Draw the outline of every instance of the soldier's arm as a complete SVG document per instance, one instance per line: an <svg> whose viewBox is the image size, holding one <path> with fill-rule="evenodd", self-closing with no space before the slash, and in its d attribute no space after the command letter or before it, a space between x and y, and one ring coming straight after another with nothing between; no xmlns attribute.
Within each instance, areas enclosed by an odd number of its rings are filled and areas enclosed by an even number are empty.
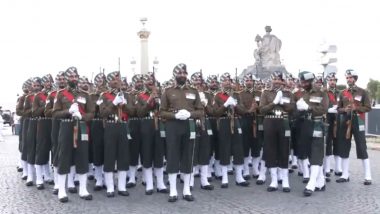
<svg viewBox="0 0 380 214"><path fill-rule="evenodd" d="M343 99L342 92L344 91L341 91L338 96L339 98L338 105L337 103L338 108L337 109L339 113L344 113L345 111L343 103Z"/></svg>
<svg viewBox="0 0 380 214"><path fill-rule="evenodd" d="M131 117L136 116L136 110L135 101L134 97L130 94L124 94L125 97L127 101L127 104L125 105L123 105L123 111L128 113L127 114Z"/></svg>
<svg viewBox="0 0 380 214"><path fill-rule="evenodd" d="M53 106L53 109L52 114L54 118L67 118L71 116L70 112L69 114L69 109L64 107L64 103L62 101L62 97L63 97L62 93L58 93L56 96L55 102Z"/></svg>
<svg viewBox="0 0 380 214"><path fill-rule="evenodd" d="M372 108L371 107L370 98L369 100L368 92L364 90L363 91L362 100L361 105L358 106L357 110L359 113L363 113L371 111Z"/></svg>
<svg viewBox="0 0 380 214"><path fill-rule="evenodd" d="M212 105L214 101L212 96L213 95L210 94L206 95L207 101L208 99L207 105L203 108L205 109L205 113L209 116L213 116L215 115L213 106Z"/></svg>
<svg viewBox="0 0 380 214"><path fill-rule="evenodd" d="M219 117L225 114L226 114L227 108L223 105L224 103L222 99L217 95L219 94L216 94L214 98L215 101L213 106L214 108L214 115L217 117Z"/></svg>
<svg viewBox="0 0 380 214"><path fill-rule="evenodd" d="M95 107L94 103L91 99L91 96L87 95L86 98L87 101L86 102L85 109L86 107L85 114L82 115L83 120L87 122L91 121L94 117Z"/></svg>
<svg viewBox="0 0 380 214"><path fill-rule="evenodd" d="M27 96L25 99L24 106L24 110L23 115L30 117L31 116L32 108L32 102L31 102L29 97Z"/></svg>
<svg viewBox="0 0 380 214"><path fill-rule="evenodd" d="M296 108L296 106L294 96L292 93L289 93L288 95L290 99L290 102L288 103L284 103L283 106L285 112L292 113Z"/></svg>
<svg viewBox="0 0 380 214"><path fill-rule="evenodd" d="M313 106L309 106L310 110L311 111L313 116L321 116L326 113L327 113L329 101L328 102L328 97L326 93L322 93L322 98L323 96L321 103L317 105Z"/></svg>
<svg viewBox="0 0 380 214"><path fill-rule="evenodd" d="M264 91L261 96L260 100L260 104L259 106L260 112L261 114L265 114L269 112L274 109L275 104L267 99L267 93L269 92L265 91Z"/></svg>
<svg viewBox="0 0 380 214"><path fill-rule="evenodd" d="M107 117L115 112L117 112L117 108L112 102L107 100L104 96L105 95L101 95L101 98L103 102L99 105L99 109L100 117L103 118L107 118Z"/></svg>
<svg viewBox="0 0 380 214"><path fill-rule="evenodd" d="M198 92L196 91L195 93L196 97L194 105L194 111L189 112L191 113L191 118L200 119L202 117L204 117L204 112L202 104L200 100L200 97Z"/></svg>
<svg viewBox="0 0 380 214"><path fill-rule="evenodd" d="M53 108L54 98L50 95L52 94L49 94L46 100L46 103L44 113L45 117L52 117L52 112Z"/></svg>
<svg viewBox="0 0 380 214"><path fill-rule="evenodd" d="M160 115L163 119L175 119L175 113L168 108L170 108L168 98L167 92L170 91L169 89L167 90L165 90L161 97ZM173 108L172 110L174 110Z"/></svg>
<svg viewBox="0 0 380 214"><path fill-rule="evenodd" d="M32 117L36 117L43 116L44 108L45 110L44 105L44 101L40 98L39 94L37 94L34 99L33 101L32 108Z"/></svg>
<svg viewBox="0 0 380 214"><path fill-rule="evenodd" d="M149 111L155 110L154 109L155 106L149 103L143 99L138 96L136 98L136 103L135 107L136 109L136 113L138 117L143 117L147 115Z"/></svg>
<svg viewBox="0 0 380 214"><path fill-rule="evenodd" d="M243 93L239 93L237 97L237 101L238 103L235 109L236 109L236 113L240 115L243 115L249 113L249 109L248 109L245 107L243 101L244 103L244 95Z"/></svg>
<svg viewBox="0 0 380 214"><path fill-rule="evenodd" d="M18 100L16 108L16 114L19 116L23 116L24 100L25 96L21 96Z"/></svg>

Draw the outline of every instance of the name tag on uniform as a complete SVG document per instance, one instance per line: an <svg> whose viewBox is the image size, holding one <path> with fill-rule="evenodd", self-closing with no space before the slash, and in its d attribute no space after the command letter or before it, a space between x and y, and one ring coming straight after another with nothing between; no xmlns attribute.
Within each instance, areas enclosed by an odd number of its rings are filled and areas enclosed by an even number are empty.
<svg viewBox="0 0 380 214"><path fill-rule="evenodd" d="M98 99L96 103L97 105L101 105L103 103L103 99Z"/></svg>
<svg viewBox="0 0 380 214"><path fill-rule="evenodd" d="M281 98L282 103L290 103L290 98L288 97L282 97L282 100Z"/></svg>
<svg viewBox="0 0 380 214"><path fill-rule="evenodd" d="M88 141L88 134L81 134L81 140L84 141Z"/></svg>
<svg viewBox="0 0 380 214"><path fill-rule="evenodd" d="M314 130L313 133L313 137L319 138L323 137L323 135L322 131L318 131Z"/></svg>
<svg viewBox="0 0 380 214"><path fill-rule="evenodd" d="M360 102L362 100L362 96L358 95L356 96L355 96L354 100L355 98L355 100Z"/></svg>
<svg viewBox="0 0 380 214"><path fill-rule="evenodd" d="M323 98L321 97L311 96L309 100L310 102L315 103L321 103L321 102Z"/></svg>
<svg viewBox="0 0 380 214"><path fill-rule="evenodd" d="M260 101L260 97L259 96L255 96L255 101L258 102Z"/></svg>
<svg viewBox="0 0 380 214"><path fill-rule="evenodd" d="M160 131L160 136L161 138L165 138L166 136L165 131Z"/></svg>
<svg viewBox="0 0 380 214"><path fill-rule="evenodd" d="M78 103L86 104L86 99L83 97L78 97L77 100Z"/></svg>
<svg viewBox="0 0 380 214"><path fill-rule="evenodd" d="M186 99L190 99L194 100L196 97L194 93L186 93Z"/></svg>

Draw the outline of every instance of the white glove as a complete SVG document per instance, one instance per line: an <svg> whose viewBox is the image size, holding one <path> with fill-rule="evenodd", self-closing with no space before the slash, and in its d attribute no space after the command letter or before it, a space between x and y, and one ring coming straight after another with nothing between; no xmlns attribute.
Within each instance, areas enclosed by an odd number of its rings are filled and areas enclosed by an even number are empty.
<svg viewBox="0 0 380 214"><path fill-rule="evenodd" d="M334 106L328 109L328 113L338 113L337 110L337 105L332 105Z"/></svg>
<svg viewBox="0 0 380 214"><path fill-rule="evenodd" d="M117 95L117 97L116 95L112 103L116 106L120 104L124 104L125 100L123 96L121 96Z"/></svg>
<svg viewBox="0 0 380 214"><path fill-rule="evenodd" d="M82 116L80 112L78 111L73 113L72 112L72 117L75 118L79 119L80 121L82 118Z"/></svg>
<svg viewBox="0 0 380 214"><path fill-rule="evenodd" d="M186 120L187 118L184 112L178 112L175 114L175 118L179 120Z"/></svg>
<svg viewBox="0 0 380 214"><path fill-rule="evenodd" d="M223 105L225 106L223 107L227 107L226 108L231 105L234 105L235 101L236 100L232 97L229 97L225 102Z"/></svg>
<svg viewBox="0 0 380 214"><path fill-rule="evenodd" d="M234 99L234 97L231 105L235 107L238 103L237 100L238 99Z"/></svg>
<svg viewBox="0 0 380 214"><path fill-rule="evenodd" d="M274 104L279 104L281 102L282 96L283 96L282 91L278 91L274 100L273 101Z"/></svg>
<svg viewBox="0 0 380 214"><path fill-rule="evenodd" d="M69 113L72 114L76 112L79 112L79 108L78 103L73 103L70 107L69 109Z"/></svg>
<svg viewBox="0 0 380 214"><path fill-rule="evenodd" d="M301 99L297 101L296 106L297 104L297 109L301 111L308 110L309 106L303 99L302 97Z"/></svg>
<svg viewBox="0 0 380 214"><path fill-rule="evenodd" d="M186 120L186 119L190 118L191 114L188 110L184 109L182 109L178 112L182 114L184 119Z"/></svg>

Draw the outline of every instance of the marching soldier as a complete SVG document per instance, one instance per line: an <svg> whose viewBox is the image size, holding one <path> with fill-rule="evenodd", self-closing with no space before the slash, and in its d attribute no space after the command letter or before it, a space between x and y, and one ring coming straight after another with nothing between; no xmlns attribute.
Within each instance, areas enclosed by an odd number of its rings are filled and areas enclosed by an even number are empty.
<svg viewBox="0 0 380 214"><path fill-rule="evenodd" d="M85 200L92 200L92 195L87 190L88 155L88 132L87 123L93 118L94 106L93 106L88 93L79 90L77 86L79 76L76 67L70 67L65 72L65 79L66 77L68 87L62 90L60 90L56 96L53 108L53 117L61 119L58 141L58 185L59 189L58 196L59 201L63 203L68 202L68 198L66 194L66 179L67 175L71 170L71 166L75 165L75 170L79 178L79 197Z"/></svg>
<svg viewBox="0 0 380 214"><path fill-rule="evenodd" d="M245 187L249 186L249 182L244 179L242 175L244 158L242 136L241 137L242 132L239 121L236 117L235 113L238 111L243 112L237 105L237 100L233 97L234 93L231 89L231 78L229 73L223 73L220 78L222 89L223 91L216 94L215 96L214 111L217 118L218 116L218 121L217 121L219 129L218 135L219 143L219 147L220 163L222 171L222 188L228 188L228 166L231 161L231 156L233 156L233 162L235 166L235 175L236 185Z"/></svg>
<svg viewBox="0 0 380 214"><path fill-rule="evenodd" d="M326 119L329 126L326 134L326 154L324 163L325 167L324 168L324 172L326 177L326 181L330 181L330 168L331 162L335 155L335 173L341 172L341 159L338 155L338 150L337 133L338 129L337 118L337 108L339 92L336 87L337 79L335 76L335 73L331 73L327 76L328 88L327 93L329 100L329 107Z"/></svg>
<svg viewBox="0 0 380 214"><path fill-rule="evenodd" d="M290 132L288 116L295 108L295 104L293 96L291 92L284 89L284 78L282 72L274 72L271 77L272 82L272 86L270 90L265 90L261 96L260 103L260 111L265 117L263 125L264 125L264 139L265 143L263 148L263 152L265 156L265 164L267 168L269 168L271 176L271 183L267 189L268 192L276 191L278 188L278 177L282 177L282 182L283 192L290 192L288 177L289 142L286 138L286 132ZM279 175L277 168L280 168Z"/></svg>
<svg viewBox="0 0 380 214"><path fill-rule="evenodd" d="M260 147L257 140L257 130L256 111L258 110L258 106L255 99L254 82L255 80L253 74L246 74L243 79L245 88L240 94L238 107L239 105L243 112L239 112L241 117L242 134L244 154L244 161L243 176L245 180L250 180L250 172L249 168L250 154L253 158L253 161L255 166L258 164L260 155ZM255 171L254 177L258 175L258 171Z"/></svg>
<svg viewBox="0 0 380 214"><path fill-rule="evenodd" d="M349 182L349 155L351 147L351 140L353 134L356 146L357 158L362 160L365 172L364 185L371 185L372 182L370 166L367 150L365 134L365 113L371 111L371 106L368 92L356 85L358 75L356 71L349 69L345 74L348 86L348 89L342 90L338 104L339 120L339 133L338 140L339 148L339 155L342 159L342 176L336 181L339 183Z"/></svg>
<svg viewBox="0 0 380 214"><path fill-rule="evenodd" d="M128 174L129 180L128 178L127 188L132 188L136 186L136 173L139 162L139 158L142 156L140 155L141 149L141 120L136 116L138 115L130 115L128 123L129 128L131 137L130 150L130 160L129 165L130 163ZM131 97L133 97L135 101L137 99L136 98L139 94L143 92L144 88L143 75L139 74L137 74L132 77L133 89L130 93ZM132 104L133 106L137 103L133 102Z"/></svg>
<svg viewBox="0 0 380 214"><path fill-rule="evenodd" d="M98 191L102 190L103 186L103 175L104 153L104 133L103 120L100 116L100 105L102 101L99 99L101 94L107 91L106 81L106 77L104 73L100 73L95 76L94 80L95 88L95 92L91 94L91 101L94 102L95 109L93 121L92 119L91 124L91 129L90 133L91 133L90 139L92 146L92 152L94 168L94 172L96 181L96 183L94 187L94 191Z"/></svg>
<svg viewBox="0 0 380 214"><path fill-rule="evenodd" d="M28 80L24 82L22 88L24 93L20 98L19 96L18 102L16 108L16 114L21 117L20 120L20 127L19 142L19 146L20 156L22 168L22 180L26 180L28 175L28 165L26 159L26 151L27 153L26 146L26 139L25 141L26 136L26 132L29 121L28 117L24 116L24 104L26 99L31 91L31 79L28 79Z"/></svg>
<svg viewBox="0 0 380 214"><path fill-rule="evenodd" d="M43 90L35 95L32 108L32 116L37 119L36 147L35 157L36 179L36 184L38 190L44 189L43 180L45 179L50 184L54 184L50 177L49 155L51 147L51 126L52 122L50 117L45 117L44 112L46 104L47 97L51 90L53 81L52 76L49 74L42 77L41 82L43 86Z"/></svg>
<svg viewBox="0 0 380 214"><path fill-rule="evenodd" d="M59 90L65 89L66 85L66 80L63 71L60 71L55 78L55 84L57 89L50 92L48 95L46 99L46 103L44 113L45 117L49 118L53 118L52 119L51 130L50 139L51 137L51 162L53 166L53 171L54 183L53 194L57 195L58 193L58 139L59 129L60 119L51 117L53 116L52 113L54 102L54 101Z"/></svg>
<svg viewBox="0 0 380 214"><path fill-rule="evenodd" d="M328 99L326 93L323 92L313 87L313 81L315 78L314 74L310 72L304 71L299 74L299 78L301 82L301 85L304 90L296 98L296 104L298 112L299 124L303 131L298 133L299 158L305 162L302 164L307 165L305 160L309 160L311 166L310 169L310 178L304 190L304 196L311 196L314 190L324 190L325 186L325 180L322 169L324 153L324 134L323 115L327 112L328 106Z"/></svg>
<svg viewBox="0 0 380 214"><path fill-rule="evenodd" d="M208 190L213 190L215 187L208 182L208 165L210 161L210 149L211 147L210 142L210 138L213 133L212 132L211 126L207 116L205 115L212 115L213 111L212 106L212 99L211 95L204 91L203 81L203 77L201 72L195 72L191 77L191 83L198 91L202 105L203 105L204 109L205 116L198 120L196 120L196 131L197 137L195 142L194 155L194 161L193 166L199 166L200 171L200 175L201 189ZM194 184L194 173L191 174L191 186L195 185ZM196 167L195 167L193 168L194 172Z"/></svg>
<svg viewBox="0 0 380 214"><path fill-rule="evenodd" d="M169 177L170 189L169 202L173 202L177 201L177 193L176 182L177 174L179 171L184 174L184 179L183 198L187 201L193 201L194 199L190 191L190 175L192 172L193 151L195 135L195 123L194 119L200 119L203 115L203 109L198 92L194 89L189 87L186 83L188 73L185 64L179 64L173 68L173 75L177 84L173 87L166 89L161 98L161 105L160 112L161 118L166 120L165 125L167 166L166 170Z"/></svg>
<svg viewBox="0 0 380 214"><path fill-rule="evenodd" d="M104 175L107 188L107 197L114 197L114 190L113 171L117 162L118 180L118 194L122 196L128 196L129 194L126 188L126 179L129 166L129 144L128 140L129 136L127 123L128 117L134 114L134 110L132 104L133 102L129 96L121 91L121 78L119 70L108 74L107 76L107 80L110 90L102 94L99 99L100 107L100 116L105 120L104 135Z"/></svg>
<svg viewBox="0 0 380 214"><path fill-rule="evenodd" d="M33 115L33 104L36 94L40 92L42 88L41 81L42 80L38 77L34 77L32 81L32 93L28 95L25 101L24 108L24 114L25 116L30 118L29 125L27 131L26 137L27 151L28 172L28 176L26 185L28 186L32 186L33 184L35 173L35 162L36 142L37 122L38 118Z"/></svg>
<svg viewBox="0 0 380 214"><path fill-rule="evenodd" d="M159 120L159 106L160 102L159 97L159 89L156 83L155 75L152 72L147 74L143 75L144 86L145 90L140 92L136 97L136 106L137 115L140 119L141 126L138 134L141 136L141 161L143 168L143 175L146 186L145 194L150 196L153 192L153 175L152 166L154 169L154 173L156 176L157 192L162 193L166 193L170 192L166 188L163 177L163 164L165 149L163 140L160 135Z"/></svg>

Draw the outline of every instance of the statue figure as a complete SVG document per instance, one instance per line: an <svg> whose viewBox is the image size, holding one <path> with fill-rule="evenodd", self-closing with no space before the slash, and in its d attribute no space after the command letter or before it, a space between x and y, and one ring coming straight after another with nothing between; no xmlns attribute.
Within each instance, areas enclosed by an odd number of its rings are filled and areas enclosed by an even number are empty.
<svg viewBox="0 0 380 214"><path fill-rule="evenodd" d="M282 43L280 39L279 39L274 35L270 34L272 30L271 26L266 26L265 29L266 33L261 40L261 42L258 42L260 36L256 36L256 41L258 45L257 53L253 54L255 55L255 60L258 57L260 60L262 66L264 67L268 67L281 66L281 64L279 52L281 48Z"/></svg>

